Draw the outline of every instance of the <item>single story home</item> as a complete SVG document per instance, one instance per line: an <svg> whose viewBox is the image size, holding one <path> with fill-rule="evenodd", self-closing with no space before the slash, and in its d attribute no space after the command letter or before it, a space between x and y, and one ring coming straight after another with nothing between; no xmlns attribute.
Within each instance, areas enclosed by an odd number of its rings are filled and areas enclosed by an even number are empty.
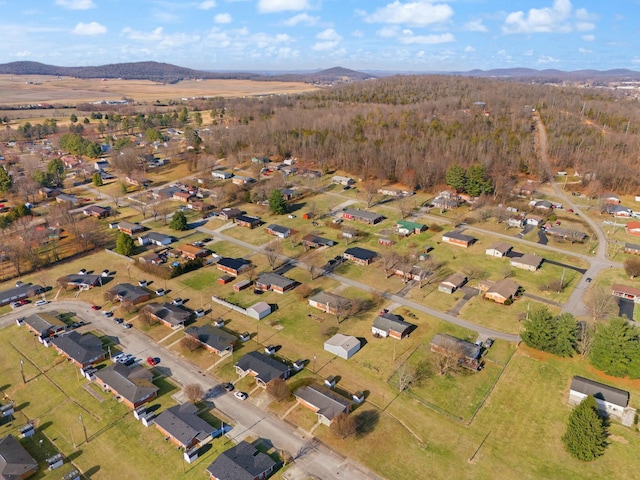
<svg viewBox="0 0 640 480"><path fill-rule="evenodd" d="M90 274L80 275L82 274L70 274L59 278L56 280L56 284L62 287L70 289L72 288L85 289L89 289L98 286L102 286L104 278L100 275Z"/></svg>
<svg viewBox="0 0 640 480"><path fill-rule="evenodd" d="M175 192L174 192L171 199L175 200L180 201L184 203L188 203L189 201L193 196L191 193L185 191L179 190Z"/></svg>
<svg viewBox="0 0 640 480"><path fill-rule="evenodd" d="M161 303L163 304L155 303L151 303L145 306L142 311L143 315L149 315L152 319L156 320L169 327L174 329L184 325L191 317L191 313L181 307L168 302Z"/></svg>
<svg viewBox="0 0 640 480"><path fill-rule="evenodd" d="M296 281L279 274L271 272L264 272L259 274L256 283L256 288L263 291L273 291L282 294L292 289L297 285Z"/></svg>
<svg viewBox="0 0 640 480"><path fill-rule="evenodd" d="M241 376L249 375L255 377L257 385L265 388L270 383L277 378L288 379L291 373L290 367L284 363L272 357L257 351L246 353L235 365L236 372Z"/></svg>
<svg viewBox="0 0 640 480"><path fill-rule="evenodd" d="M150 296L149 291L137 286L135 286L129 283L120 283L108 291L114 301L116 300L122 303L128 303L135 305L149 300Z"/></svg>
<svg viewBox="0 0 640 480"><path fill-rule="evenodd" d="M432 352L447 356L457 357L459 365L463 366L472 370L478 370L480 366L481 348L474 344L447 334L437 333L430 343L430 349Z"/></svg>
<svg viewBox="0 0 640 480"><path fill-rule="evenodd" d="M203 419L197 415L198 408L192 403L188 402L180 405L176 405L165 410L154 418L154 424L163 435L168 438L176 445L186 450L196 446L201 446L211 441L218 430Z"/></svg>
<svg viewBox="0 0 640 480"><path fill-rule="evenodd" d="M261 225L262 221L259 217L250 216L246 215L239 215L234 218L234 223L240 226L252 229L257 227Z"/></svg>
<svg viewBox="0 0 640 480"><path fill-rule="evenodd" d="M170 244L174 241L174 237L164 234L157 232L150 232L142 236L138 237L138 243L142 246L149 244L160 246L165 246Z"/></svg>
<svg viewBox="0 0 640 480"><path fill-rule="evenodd" d="M183 258L190 260L194 260L198 258L203 258L211 254L210 250L200 247L195 246L191 244L185 244L175 248L180 253Z"/></svg>
<svg viewBox="0 0 640 480"><path fill-rule="evenodd" d="M248 316L257 320L260 320L265 317L272 313L272 309L271 305L265 302L259 302L251 306L246 309L246 313Z"/></svg>
<svg viewBox="0 0 640 480"><path fill-rule="evenodd" d="M104 170L110 167L110 165L108 161L106 160L101 160L94 162L94 168L97 172L98 171Z"/></svg>
<svg viewBox="0 0 640 480"><path fill-rule="evenodd" d="M301 241L303 245L309 248L319 248L325 246L329 247L335 245L336 243L335 241L331 240L311 234L307 234L307 235L303 237Z"/></svg>
<svg viewBox="0 0 640 480"><path fill-rule="evenodd" d="M625 243L624 252L629 254L640 255L640 245L628 243Z"/></svg>
<svg viewBox="0 0 640 480"><path fill-rule="evenodd" d="M595 399L601 414L606 417L613 417L621 419L628 406L630 395L628 391L623 390L603 384L599 382L579 376L574 376L571 382L568 401L570 405L578 405L585 398L591 394Z"/></svg>
<svg viewBox="0 0 640 480"><path fill-rule="evenodd" d="M406 236L413 234L418 234L423 232L427 230L427 226L423 224L402 219L397 221L396 228L399 235Z"/></svg>
<svg viewBox="0 0 640 480"><path fill-rule="evenodd" d="M621 218L628 218L632 216L632 209L628 208L621 205L611 204L605 206L605 212L614 217Z"/></svg>
<svg viewBox="0 0 640 480"><path fill-rule="evenodd" d="M92 216L99 219L105 218L109 216L112 210L109 208L102 207L98 205L90 205L83 209L83 214L87 216Z"/></svg>
<svg viewBox="0 0 640 480"><path fill-rule="evenodd" d="M291 233L291 229L290 228L274 224L271 224L266 227L266 233L284 239L289 237Z"/></svg>
<svg viewBox="0 0 640 480"><path fill-rule="evenodd" d="M10 480L23 480L28 478L38 472L38 463L27 451L13 435L9 434L0 440L0 478Z"/></svg>
<svg viewBox="0 0 640 480"><path fill-rule="evenodd" d="M225 171L221 170L215 170L217 171L212 171L211 174L214 179L225 180L230 179L234 175L230 172Z"/></svg>
<svg viewBox="0 0 640 480"><path fill-rule="evenodd" d="M67 203L71 205L71 206L75 206L80 203L80 199L74 195L70 194L60 193L60 194L56 196L56 202L59 203Z"/></svg>
<svg viewBox="0 0 640 480"><path fill-rule="evenodd" d="M231 220L238 216L244 214L240 209L230 207L226 207L219 210L213 212L217 217L222 219L226 221Z"/></svg>
<svg viewBox="0 0 640 480"><path fill-rule="evenodd" d="M146 230L146 227L138 223L124 222L119 222L117 225L118 230L121 232L131 236L141 233Z"/></svg>
<svg viewBox="0 0 640 480"><path fill-rule="evenodd" d="M224 352L231 353L237 341L237 337L221 329L210 324L206 324L202 326L191 326L184 331L185 335L196 339L206 349L220 356Z"/></svg>
<svg viewBox="0 0 640 480"><path fill-rule="evenodd" d="M221 453L206 469L210 476L210 480L265 480L275 471L277 464L273 459L266 454L257 450L254 446L243 440L232 448Z"/></svg>
<svg viewBox="0 0 640 480"><path fill-rule="evenodd" d="M526 220L526 224L529 225L537 226L541 225L544 221L544 217L536 215L527 215Z"/></svg>
<svg viewBox="0 0 640 480"><path fill-rule="evenodd" d="M477 239L473 237L465 234L458 230L454 230L443 235L441 240L446 243L467 248L473 244Z"/></svg>
<svg viewBox="0 0 640 480"><path fill-rule="evenodd" d="M154 252L150 252L145 254L138 257L138 261L142 263L147 263L155 265L159 265L164 264L166 260L165 259Z"/></svg>
<svg viewBox="0 0 640 480"><path fill-rule="evenodd" d="M439 291L444 293L451 294L466 284L468 280L466 276L458 273L453 273L447 277L439 284L438 289Z"/></svg>
<svg viewBox="0 0 640 480"><path fill-rule="evenodd" d="M544 210L547 211L552 209L553 207L553 203L546 200L534 200L529 203L529 205L536 209L540 210Z"/></svg>
<svg viewBox="0 0 640 480"><path fill-rule="evenodd" d="M235 258L221 257L217 263L217 269L222 271L229 275L236 277L245 271L250 268L251 262L247 260L240 258Z"/></svg>
<svg viewBox="0 0 640 480"><path fill-rule="evenodd" d="M640 236L640 222L635 221L631 221L626 224L625 230L626 229L627 234L635 236Z"/></svg>
<svg viewBox="0 0 640 480"><path fill-rule="evenodd" d="M310 306L321 310L330 314L335 315L348 306L352 302L348 299L332 293L322 291L308 298L308 302Z"/></svg>
<svg viewBox="0 0 640 480"><path fill-rule="evenodd" d="M517 216L519 217L510 217L507 221L507 225L510 227L520 228L524 227L525 222L525 218L521 216Z"/></svg>
<svg viewBox="0 0 640 480"><path fill-rule="evenodd" d="M490 256L499 257L504 257L511 251L513 247L509 244L505 242L498 242L491 245L485 250L485 254Z"/></svg>
<svg viewBox="0 0 640 480"><path fill-rule="evenodd" d="M621 200L619 196L613 193L609 192L604 192L601 197L601 200L604 204L617 205L621 203Z"/></svg>
<svg viewBox="0 0 640 480"><path fill-rule="evenodd" d="M551 236L573 242L583 242L587 239L587 234L583 232L575 230L572 230L555 226L552 226L546 229L546 233Z"/></svg>
<svg viewBox="0 0 640 480"><path fill-rule="evenodd" d="M343 413L349 413L353 402L331 389L323 385L313 384L312 385L304 386L297 389L294 394L299 404L313 411L318 417L318 421L325 425L330 426L334 419Z"/></svg>
<svg viewBox="0 0 640 480"><path fill-rule="evenodd" d="M355 180L350 177L336 175L332 177L331 182L334 184L336 184L344 186L349 186L355 184Z"/></svg>
<svg viewBox="0 0 640 480"><path fill-rule="evenodd" d="M358 352L361 347L361 341L354 336L350 336L337 333L329 339L324 342L324 350L346 360Z"/></svg>
<svg viewBox="0 0 640 480"><path fill-rule="evenodd" d="M488 280L480 281L479 286L480 290L484 293L484 297L492 300L498 303L503 304L514 299L521 287L511 279L507 278L494 282Z"/></svg>
<svg viewBox="0 0 640 480"><path fill-rule="evenodd" d="M238 175L236 175L231 178L233 184L240 186L249 185L247 184L253 183L256 181L254 178L246 176Z"/></svg>
<svg viewBox="0 0 640 480"><path fill-rule="evenodd" d="M153 373L148 369L139 365L131 367L125 365L121 363L115 363L104 368L98 370L95 374L97 384L101 386L104 390L111 392L130 408L134 409L145 403L155 399L159 389L152 383Z"/></svg>
<svg viewBox="0 0 640 480"><path fill-rule="evenodd" d="M29 298L33 296L41 294L45 292L45 290L42 286L29 283L23 283L11 288L0 292L0 306L5 305L18 300Z"/></svg>
<svg viewBox="0 0 640 480"><path fill-rule="evenodd" d="M28 329L41 338L48 338L56 333L64 330L66 326L57 316L49 313L36 313L30 315L25 318L24 322Z"/></svg>
<svg viewBox="0 0 640 480"><path fill-rule="evenodd" d="M519 257L510 257L510 265L516 268L532 271L536 271L540 266L544 260L542 256L527 253Z"/></svg>
<svg viewBox="0 0 640 480"><path fill-rule="evenodd" d="M404 321L400 316L387 312L381 312L375 319L372 325L372 332L375 337L385 338L389 337L397 339L401 339L408 335L416 326Z"/></svg>
<svg viewBox="0 0 640 480"><path fill-rule="evenodd" d="M59 336L52 339L51 342L58 352L72 361L79 367L85 367L104 360L106 353L99 338L90 333L81 334L74 330Z"/></svg>
<svg viewBox="0 0 640 480"><path fill-rule="evenodd" d="M342 218L345 219L356 221L367 224L374 225L384 220L385 218L384 216L377 213L358 209L352 209L346 208L342 213Z"/></svg>
<svg viewBox="0 0 640 480"><path fill-rule="evenodd" d="M343 255L345 259L353 262L360 265L369 265L377 257L377 253L373 251L358 247L353 247L346 249Z"/></svg>
<svg viewBox="0 0 640 480"><path fill-rule="evenodd" d="M631 300L635 303L640 303L640 288L633 287L625 285L619 284L612 284L612 295L617 297Z"/></svg>
<svg viewBox="0 0 640 480"><path fill-rule="evenodd" d="M416 281L420 281L426 278L428 272L424 268L414 265L409 267L407 271L401 266L394 266L392 271L393 275L401 277L405 282L413 280Z"/></svg>

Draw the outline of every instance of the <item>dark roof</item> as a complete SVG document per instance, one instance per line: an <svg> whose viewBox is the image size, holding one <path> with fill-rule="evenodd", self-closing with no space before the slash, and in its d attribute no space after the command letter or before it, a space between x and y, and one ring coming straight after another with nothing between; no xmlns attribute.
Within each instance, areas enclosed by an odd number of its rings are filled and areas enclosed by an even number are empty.
<svg viewBox="0 0 640 480"><path fill-rule="evenodd" d="M349 255L361 260L370 260L376 257L377 253L373 251L358 247L352 247L345 250L345 255Z"/></svg>
<svg viewBox="0 0 640 480"><path fill-rule="evenodd" d="M221 329L208 324L199 327L195 326L190 327L185 330L185 334L193 337L197 339L201 342L213 348L218 351L223 351L234 343L237 339L235 336Z"/></svg>
<svg viewBox="0 0 640 480"><path fill-rule="evenodd" d="M625 249L632 250L640 250L640 245L636 244L629 243L625 243Z"/></svg>
<svg viewBox="0 0 640 480"><path fill-rule="evenodd" d="M264 453L260 452L252 445L243 440L242 442L228 450L223 452L207 467L207 471L215 478L227 480L253 480L262 474L270 471L276 466L276 462Z"/></svg>
<svg viewBox="0 0 640 480"><path fill-rule="evenodd" d="M24 475L38 468L38 464L24 448L14 436L8 435L0 440L0 477L7 480L18 480Z"/></svg>
<svg viewBox="0 0 640 480"><path fill-rule="evenodd" d="M69 357L83 365L96 360L105 354L101 340L97 337L90 333L80 334L75 330L52 339L52 343Z"/></svg>
<svg viewBox="0 0 640 480"><path fill-rule="evenodd" d="M309 301L313 301L320 304L327 305L331 306L335 308L339 305L352 302L346 298L329 292L325 292L321 291L314 295L309 298Z"/></svg>
<svg viewBox="0 0 640 480"><path fill-rule="evenodd" d="M149 292L140 287L127 283L122 283L113 287L110 291L113 294L118 296L122 300L129 300L136 304L136 300L144 296L149 295Z"/></svg>
<svg viewBox="0 0 640 480"><path fill-rule="evenodd" d="M119 230L125 229L133 232L145 230L145 226L135 223L134 223L123 221L124 222L119 222L118 227Z"/></svg>
<svg viewBox="0 0 640 480"><path fill-rule="evenodd" d="M249 261L241 258L237 258L221 257L217 263L219 265L235 270L239 270L245 265L249 264Z"/></svg>
<svg viewBox="0 0 640 480"><path fill-rule="evenodd" d="M235 218L236 223L239 222L243 222L251 224L260 223L261 219L260 218L246 215L237 215Z"/></svg>
<svg viewBox="0 0 640 480"><path fill-rule="evenodd" d="M197 407L191 403L185 403L185 404L173 406L164 411L155 418L154 422L168 433L183 445L190 445L195 438L199 441L203 441L217 429L211 425L197 415Z"/></svg>
<svg viewBox="0 0 640 480"><path fill-rule="evenodd" d="M225 217L230 218L232 218L242 214L243 212L239 209L231 207L225 207L225 208L218 210L214 212L216 215Z"/></svg>
<svg viewBox="0 0 640 480"><path fill-rule="evenodd" d="M612 404L627 408L629 400L629 392L613 387L579 376L574 376L571 383L570 389L586 395L591 395L598 399L605 401Z"/></svg>
<svg viewBox="0 0 640 480"><path fill-rule="evenodd" d="M96 372L96 377L123 397L134 404L146 398L151 394L159 390L151 381L153 375L150 370L138 365L131 368L121 363L115 363L107 367L101 369Z"/></svg>
<svg viewBox="0 0 640 480"><path fill-rule="evenodd" d="M467 235L463 234L462 232L458 230L454 230L443 235L443 238L450 238L462 241L469 243L473 243L476 239L474 237Z"/></svg>
<svg viewBox="0 0 640 480"><path fill-rule="evenodd" d="M373 323L373 327L382 330L388 331L393 331L401 333L414 326L414 325L404 321L398 316L388 312L381 315L377 316Z"/></svg>
<svg viewBox="0 0 640 480"><path fill-rule="evenodd" d="M5 290L0 292L0 304L8 303L21 298L28 297L45 292L44 288L39 285L29 284L31 283L25 283L23 285Z"/></svg>
<svg viewBox="0 0 640 480"><path fill-rule="evenodd" d="M151 303L145 306L145 310L146 310L158 318L174 326L180 325L189 320L191 313L180 307L167 302L161 304L157 303Z"/></svg>
<svg viewBox="0 0 640 480"><path fill-rule="evenodd" d="M487 291L487 293L496 293L506 299L512 297L516 295L520 287L517 283L510 279L503 279L494 283Z"/></svg>
<svg viewBox="0 0 640 480"><path fill-rule="evenodd" d="M60 278L59 281L64 282L78 286L87 285L91 286L95 286L101 283L101 275L88 274L84 275L76 274L70 274Z"/></svg>
<svg viewBox="0 0 640 480"><path fill-rule="evenodd" d="M511 264L519 264L531 266L538 268L544 259L541 256L533 254L526 253L520 257L515 257L511 258Z"/></svg>
<svg viewBox="0 0 640 480"><path fill-rule="evenodd" d="M322 385L309 385L297 389L294 394L298 398L315 407L318 409L317 413L322 415L328 419L332 420L347 409L351 405L351 401L329 388Z"/></svg>
<svg viewBox="0 0 640 480"><path fill-rule="evenodd" d="M276 273L270 272L264 272L259 274L257 281L258 284L269 285L269 286L274 285L280 287L284 289L296 283L295 280L290 279L282 275Z"/></svg>
<svg viewBox="0 0 640 480"><path fill-rule="evenodd" d="M271 224L267 226L267 230L270 230L277 233L283 234L287 234L291 232L291 228L283 226L274 224Z"/></svg>
<svg viewBox="0 0 640 480"><path fill-rule="evenodd" d="M289 371L289 367L285 364L269 356L257 351L246 353L235 365L244 371L250 370L257 373L256 377L266 384L275 379L280 377L284 374Z"/></svg>
<svg viewBox="0 0 640 480"><path fill-rule="evenodd" d="M322 237L311 234L308 234L302 238L302 241L308 243L312 243L320 245L329 246L333 246L337 242Z"/></svg>
<svg viewBox="0 0 640 480"><path fill-rule="evenodd" d="M357 209L345 209L344 214L352 216L358 218L363 218L369 220L374 221L381 218L384 218L383 215L373 212Z"/></svg>
<svg viewBox="0 0 640 480"><path fill-rule="evenodd" d="M60 320L54 316L49 314L40 314L36 313L26 317L25 322L26 324L41 335L45 334L55 327L64 327L64 323Z"/></svg>
<svg viewBox="0 0 640 480"><path fill-rule="evenodd" d="M481 349L480 347L466 341L447 334L437 333L429 344L434 345L444 350L448 350L453 346L460 349L464 356L471 359L477 359L480 357Z"/></svg>
<svg viewBox="0 0 640 480"><path fill-rule="evenodd" d="M157 232L151 232L147 233L143 238L146 238L157 242L161 242L164 240L168 239L172 241L173 241L173 237L172 237L168 235Z"/></svg>

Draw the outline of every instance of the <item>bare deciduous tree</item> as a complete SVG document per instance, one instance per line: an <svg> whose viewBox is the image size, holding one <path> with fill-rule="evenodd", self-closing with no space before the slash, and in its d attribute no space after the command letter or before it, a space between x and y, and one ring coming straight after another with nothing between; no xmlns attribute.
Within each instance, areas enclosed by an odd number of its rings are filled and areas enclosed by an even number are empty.
<svg viewBox="0 0 640 480"><path fill-rule="evenodd" d="M272 271L275 271L278 260L281 254L281 246L279 240L275 240L270 242L263 248L263 252Z"/></svg>
<svg viewBox="0 0 640 480"><path fill-rule="evenodd" d="M357 431L357 426L355 418L348 414L343 412L336 417L331 424L330 428L334 435L339 438L344 439L350 436L355 434Z"/></svg>
<svg viewBox="0 0 640 480"><path fill-rule="evenodd" d="M191 352L195 351L202 347L202 345L200 341L192 336L188 335L185 335L180 341L180 345L182 346L186 349Z"/></svg>
<svg viewBox="0 0 640 480"><path fill-rule="evenodd" d="M188 399L193 403L197 403L203 399L205 393L203 387L199 384L189 384L184 387L184 392Z"/></svg>
<svg viewBox="0 0 640 480"><path fill-rule="evenodd" d="M381 262L386 278L390 277L393 272L393 268L398 262L398 256L394 250L388 249L383 249L379 254Z"/></svg>
<svg viewBox="0 0 640 480"><path fill-rule="evenodd" d="M590 353L594 338L595 334L595 326L587 321L583 321L578 323L579 327L579 334L577 344L578 350L582 358L586 358Z"/></svg>
<svg viewBox="0 0 640 480"><path fill-rule="evenodd" d="M596 321L604 320L615 313L617 305L616 301L610 293L601 286L596 286L591 288L585 299L585 304L593 320Z"/></svg>
<svg viewBox="0 0 640 480"><path fill-rule="evenodd" d="M378 190L382 187L382 182L376 179L372 179L370 180L366 180L361 183L358 188L358 191L361 197L366 204L366 208L370 208L371 206L375 204L375 201L378 195Z"/></svg>
<svg viewBox="0 0 640 480"><path fill-rule="evenodd" d="M268 394L275 400L279 402L284 401L291 397L291 392L288 385L285 380L278 378L269 383L266 389Z"/></svg>

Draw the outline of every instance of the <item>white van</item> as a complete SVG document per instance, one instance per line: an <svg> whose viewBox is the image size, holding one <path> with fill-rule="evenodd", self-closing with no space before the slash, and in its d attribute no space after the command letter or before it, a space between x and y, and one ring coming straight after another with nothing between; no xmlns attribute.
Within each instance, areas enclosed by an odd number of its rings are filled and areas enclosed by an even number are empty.
<svg viewBox="0 0 640 480"><path fill-rule="evenodd" d="M47 300L42 299L37 301L34 304L36 307L45 305L49 303Z"/></svg>

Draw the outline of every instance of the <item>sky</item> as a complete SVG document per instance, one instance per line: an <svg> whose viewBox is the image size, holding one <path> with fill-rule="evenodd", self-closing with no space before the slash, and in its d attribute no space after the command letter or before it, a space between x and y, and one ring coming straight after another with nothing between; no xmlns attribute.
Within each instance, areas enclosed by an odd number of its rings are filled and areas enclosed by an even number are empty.
<svg viewBox="0 0 640 480"><path fill-rule="evenodd" d="M626 68L639 71L640 0L215 0L0 0L1 63L27 60L62 66L83 66L153 60L201 70L240 71L283 71L316 70L337 66L359 70L401 72L441 72L520 67L568 70Z"/></svg>

